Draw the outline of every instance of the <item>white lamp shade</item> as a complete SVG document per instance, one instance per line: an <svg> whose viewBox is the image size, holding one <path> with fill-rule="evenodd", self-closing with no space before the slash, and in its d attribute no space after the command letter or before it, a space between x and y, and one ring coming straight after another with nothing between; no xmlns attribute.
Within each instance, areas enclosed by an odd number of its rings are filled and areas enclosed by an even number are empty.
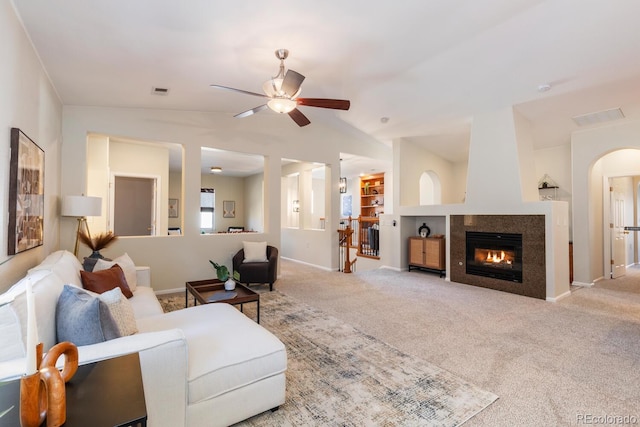
<svg viewBox="0 0 640 427"><path fill-rule="evenodd" d="M102 200L100 197L78 196L64 196L62 202L61 215L64 216L78 217L95 216L101 216L101 208Z"/></svg>

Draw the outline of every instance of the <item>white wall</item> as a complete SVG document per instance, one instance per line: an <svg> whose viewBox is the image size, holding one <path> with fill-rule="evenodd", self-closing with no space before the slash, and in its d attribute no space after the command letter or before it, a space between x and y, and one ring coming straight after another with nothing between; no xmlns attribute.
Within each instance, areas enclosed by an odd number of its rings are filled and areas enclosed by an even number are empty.
<svg viewBox="0 0 640 427"><path fill-rule="evenodd" d="M557 201L567 201L569 205L569 216L571 219L572 211L572 195L571 158L571 148L569 144L562 146L547 148L534 151L533 155L535 167L535 176L538 181L546 174L560 187L557 190ZM551 190L542 190L548 192L544 194L553 194ZM572 233L571 222L569 230L571 237Z"/></svg>
<svg viewBox="0 0 640 427"><path fill-rule="evenodd" d="M400 168L397 174L402 185L396 188L385 182L385 206L393 200L393 196L387 192L387 188L399 190L399 205L404 206L420 205L420 178L425 171L433 171L438 177L442 186L441 188L442 204L459 203L465 195L459 193L455 171L454 164L415 144L405 140L400 139L393 142L398 148L396 152L399 157ZM385 176L385 180L392 179Z"/></svg>
<svg viewBox="0 0 640 427"><path fill-rule="evenodd" d="M264 232L264 174L260 173L245 178L245 183L244 187L245 191L244 195L245 215L245 230Z"/></svg>
<svg viewBox="0 0 640 427"><path fill-rule="evenodd" d="M10 1L2 0L0 4L0 50L3 56L0 65L0 144L0 292L8 287L25 274L27 269L37 264L50 252L57 249L59 244L58 222L60 187L60 158L62 105L39 61ZM44 245L13 256L8 256L8 203L10 144L10 130L13 127L19 128L45 151L45 194Z"/></svg>
<svg viewBox="0 0 640 427"><path fill-rule="evenodd" d="M390 157L390 148L340 122L319 118L303 129L283 120L279 115L263 114L240 120L222 114L198 112L65 106L63 112L63 163L61 183L64 194L80 194L86 191L86 135L91 132L149 141L159 141L182 144L184 148L184 166L183 236L144 237L120 239L106 250L105 256L115 256L126 251L136 263L151 266L154 288L161 290L184 288L184 281L211 277L210 259L230 265L232 255L241 247L243 240L266 241L301 259L329 269L338 268L338 232L302 230L293 230L281 244L280 223L280 200L281 158L289 158L324 163L338 170L341 150L364 156L382 159ZM210 147L265 156L264 187L264 208L265 224L264 233L211 235L201 236L199 230L200 156L201 147ZM332 190L327 205L327 231L337 228L339 216L338 175L332 174L328 184ZM61 226L61 247L73 248L74 224L64 220Z"/></svg>
<svg viewBox="0 0 640 427"><path fill-rule="evenodd" d="M166 147L159 145L143 145L118 141L110 137L109 146L109 167L110 179L112 175L137 175L157 179L157 184L159 192L159 200L157 204L159 211L156 220L157 233L161 235L167 235L168 211L169 185L169 153ZM107 203L103 198L103 204ZM113 181L110 185L114 186Z"/></svg>

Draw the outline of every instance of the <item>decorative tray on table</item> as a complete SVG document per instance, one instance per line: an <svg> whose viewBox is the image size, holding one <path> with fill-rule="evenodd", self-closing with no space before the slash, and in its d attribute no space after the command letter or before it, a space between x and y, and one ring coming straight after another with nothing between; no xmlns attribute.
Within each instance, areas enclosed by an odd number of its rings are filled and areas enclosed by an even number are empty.
<svg viewBox="0 0 640 427"><path fill-rule="evenodd" d="M235 298L237 296L237 292L233 291L217 291L212 294L212 295L208 297L207 301L209 302L213 302L231 299Z"/></svg>

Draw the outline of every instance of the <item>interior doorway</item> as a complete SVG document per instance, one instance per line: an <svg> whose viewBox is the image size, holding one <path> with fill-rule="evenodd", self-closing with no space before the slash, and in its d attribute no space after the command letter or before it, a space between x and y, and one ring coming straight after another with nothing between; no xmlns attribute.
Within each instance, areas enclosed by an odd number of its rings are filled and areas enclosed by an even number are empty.
<svg viewBox="0 0 640 427"><path fill-rule="evenodd" d="M602 277L607 279L625 276L628 267L638 264L638 232L625 230L625 227L637 227L639 213L640 149L622 149L609 152L595 162L592 173L597 171L602 177L602 191L601 222L602 238L601 242L603 266Z"/></svg>
<svg viewBox="0 0 640 427"><path fill-rule="evenodd" d="M114 174L111 196L111 210L110 215L113 232L118 236L141 236L157 234L157 225L156 220L158 216L157 198L158 185L156 177L127 176Z"/></svg>

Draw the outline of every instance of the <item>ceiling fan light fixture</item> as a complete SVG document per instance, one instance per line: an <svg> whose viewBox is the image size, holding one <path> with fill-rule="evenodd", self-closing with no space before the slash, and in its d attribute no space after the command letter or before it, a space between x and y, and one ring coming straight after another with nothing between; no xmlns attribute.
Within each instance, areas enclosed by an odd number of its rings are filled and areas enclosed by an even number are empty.
<svg viewBox="0 0 640 427"><path fill-rule="evenodd" d="M282 90L282 85L284 78L273 78L263 83L263 90L267 96L272 97L281 96L283 95Z"/></svg>
<svg viewBox="0 0 640 427"><path fill-rule="evenodd" d="M297 107L297 103L291 99L283 98L275 98L268 101L267 104L270 109L276 112L281 114L288 113L295 109Z"/></svg>

